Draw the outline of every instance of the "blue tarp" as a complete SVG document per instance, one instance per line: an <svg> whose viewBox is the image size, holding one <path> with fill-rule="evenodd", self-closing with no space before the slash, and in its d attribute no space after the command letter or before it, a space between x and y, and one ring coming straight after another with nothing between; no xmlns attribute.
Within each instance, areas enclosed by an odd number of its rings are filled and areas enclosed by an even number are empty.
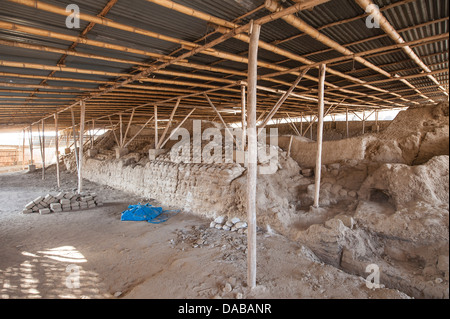
<svg viewBox="0 0 450 319"><path fill-rule="evenodd" d="M121 217L121 221L147 221L151 223L156 224L164 222L174 215L180 211L178 210L168 210L164 211L162 207L151 206L149 203L145 204L140 203L136 205L129 205L128 210L123 211Z"/></svg>

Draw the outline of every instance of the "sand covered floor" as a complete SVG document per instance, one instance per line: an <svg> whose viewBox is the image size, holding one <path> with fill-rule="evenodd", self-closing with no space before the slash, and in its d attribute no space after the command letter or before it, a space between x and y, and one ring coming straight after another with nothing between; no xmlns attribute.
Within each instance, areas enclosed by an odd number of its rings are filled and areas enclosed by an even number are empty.
<svg viewBox="0 0 450 319"><path fill-rule="evenodd" d="M50 167L43 182L40 170L33 173L17 172L0 174L0 298L225 298L409 298L404 294L395 290L383 288L371 290L367 288L364 278L345 273L329 265L323 264L306 248L281 236L258 232L258 261L257 288L250 292L246 287L246 235L209 228L210 220L201 218L182 211L164 223L130 222L120 221L121 212L129 205L152 200L137 197L108 187L85 181L85 190L96 192L103 201L105 206L86 210L47 214L21 214L24 205L38 196L57 193L55 171ZM62 182L60 190L70 191L76 188L76 175L63 171L61 175Z"/></svg>

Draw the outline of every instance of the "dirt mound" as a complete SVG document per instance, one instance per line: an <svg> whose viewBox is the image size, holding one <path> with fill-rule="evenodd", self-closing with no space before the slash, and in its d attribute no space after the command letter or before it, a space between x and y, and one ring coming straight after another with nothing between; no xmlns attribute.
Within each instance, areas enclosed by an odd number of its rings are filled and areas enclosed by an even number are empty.
<svg viewBox="0 0 450 319"><path fill-rule="evenodd" d="M449 104L443 102L436 105L427 105L416 107L411 107L404 111L401 111L386 129L381 133L377 135L377 139L368 145L366 152L366 157L371 160L379 162L394 163L402 163L410 165L421 164L429 160L431 157L439 155L449 155Z"/></svg>

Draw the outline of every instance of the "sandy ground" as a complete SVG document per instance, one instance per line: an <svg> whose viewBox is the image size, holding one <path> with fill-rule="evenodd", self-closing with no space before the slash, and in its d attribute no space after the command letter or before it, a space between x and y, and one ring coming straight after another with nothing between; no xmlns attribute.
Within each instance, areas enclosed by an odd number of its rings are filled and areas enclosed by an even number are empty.
<svg viewBox="0 0 450 319"><path fill-rule="evenodd" d="M312 254L300 245L281 236L259 232L257 237L258 247L258 260L257 287L250 292L246 287L246 235L209 228L209 221L182 211L164 223L130 222L120 221L121 212L130 204L149 201L108 187L85 181L85 190L96 192L106 205L89 210L57 213L46 215L20 213L26 203L41 195L57 193L55 172L51 166L46 174L46 179L42 181L40 169L34 173L12 172L0 174L0 298L228 298L408 298L396 290L382 288L371 290L367 288L363 278L347 274L331 266L318 262ZM76 188L76 175L62 171L61 190L67 191Z"/></svg>

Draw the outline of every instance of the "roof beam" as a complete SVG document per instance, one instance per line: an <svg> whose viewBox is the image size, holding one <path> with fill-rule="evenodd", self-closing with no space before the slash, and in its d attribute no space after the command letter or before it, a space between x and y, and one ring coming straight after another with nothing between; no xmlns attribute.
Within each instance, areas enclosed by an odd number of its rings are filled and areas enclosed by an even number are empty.
<svg viewBox="0 0 450 319"><path fill-rule="evenodd" d="M379 23L381 28L385 31L388 36L397 43L402 44L406 42L390 23L383 15L380 11L377 6L375 6L371 0L355 0L360 6L365 11L370 5L372 9L370 13ZM428 67L416 54L408 45L402 47L403 51L418 65L422 68L424 72L430 73L431 71ZM433 75L428 75L428 78L434 82L443 92L446 96L450 96L442 86L436 79Z"/></svg>

